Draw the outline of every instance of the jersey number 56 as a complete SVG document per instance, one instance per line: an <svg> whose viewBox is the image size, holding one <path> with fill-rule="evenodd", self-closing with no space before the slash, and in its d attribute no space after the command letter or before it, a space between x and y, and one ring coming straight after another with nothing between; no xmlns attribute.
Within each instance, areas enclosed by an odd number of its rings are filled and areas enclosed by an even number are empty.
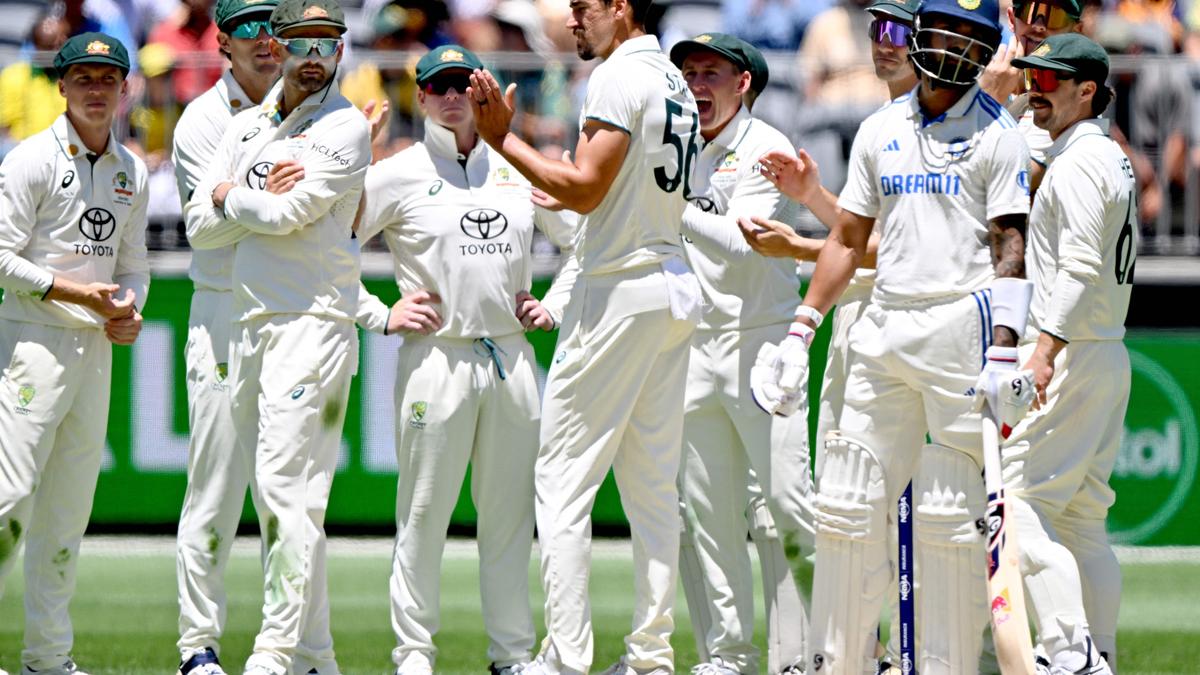
<svg viewBox="0 0 1200 675"><path fill-rule="evenodd" d="M696 135L699 129L698 113L690 111L691 123L690 129L683 137L674 130L676 118L686 120L682 105L668 97L665 101L666 107L666 117L662 140L663 144L672 146L676 152L673 175L668 173L668 166L655 167L654 174L657 185L665 192L674 193L682 183L685 197L689 192L689 181L692 164L698 153L696 142Z"/></svg>

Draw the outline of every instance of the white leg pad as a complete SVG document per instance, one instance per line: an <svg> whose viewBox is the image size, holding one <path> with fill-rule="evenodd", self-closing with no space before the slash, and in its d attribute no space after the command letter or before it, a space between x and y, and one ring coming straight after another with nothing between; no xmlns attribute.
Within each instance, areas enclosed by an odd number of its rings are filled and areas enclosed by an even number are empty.
<svg viewBox="0 0 1200 675"><path fill-rule="evenodd" d="M761 567L767 630L768 672L774 674L791 665L804 663L809 625L807 587L800 588L801 582L793 574L766 501L759 493L752 496L748 509L751 537L757 548Z"/></svg>
<svg viewBox="0 0 1200 675"><path fill-rule="evenodd" d="M842 436L830 438L826 444L822 480L815 503L816 537L816 560L810 640L811 659L807 672L814 675L873 672L877 623L890 577L887 543L887 495L884 472L873 451L854 440Z"/></svg>
<svg viewBox="0 0 1200 675"><path fill-rule="evenodd" d="M925 445L922 450L914 498L917 502L916 529L917 578L921 591L918 595L917 618L921 638L918 655L918 670L924 675L959 675L977 672L981 650L982 634L988 619L985 544L975 522L983 516L986 504L981 469L971 457L959 451L939 445Z"/></svg>

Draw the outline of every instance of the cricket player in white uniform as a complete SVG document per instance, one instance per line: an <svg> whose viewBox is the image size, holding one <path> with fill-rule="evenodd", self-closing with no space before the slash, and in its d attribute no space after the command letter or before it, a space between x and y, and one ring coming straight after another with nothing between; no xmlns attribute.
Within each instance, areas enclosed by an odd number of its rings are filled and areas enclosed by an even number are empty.
<svg viewBox="0 0 1200 675"><path fill-rule="evenodd" d="M694 99L678 71L644 27L649 0L574 0L568 22L582 59L605 58L592 73L581 115L581 136L572 162L548 159L510 132L515 85L504 92L487 71L473 73L470 95L480 135L539 189L582 215L574 246L581 272L572 291L544 394L540 447L535 469L536 509L546 598L547 637L532 672L586 673L592 665L593 649L587 584L590 558L590 516L596 492L611 465L632 530L635 604L632 633L625 638L626 654L605 673L671 673L675 667L671 643L680 527L676 479L679 461L689 341L700 313L701 291L684 258L679 231L691 169L698 154L699 119Z"/></svg>
<svg viewBox="0 0 1200 675"><path fill-rule="evenodd" d="M791 144L781 132L752 117L742 100L755 84L761 92L768 76L764 60L753 46L731 35L708 33L675 44L670 53L696 99L703 142L691 176L689 200L682 222L686 253L707 300L690 349L680 479L684 525L681 555L694 551L700 565L694 580L684 566L684 584L701 583L703 591L690 613L708 615L693 623L706 628L703 662L692 672L719 675L759 672L759 653L752 641L754 623L753 574L745 542L751 519L772 518L769 529L779 531L800 558L812 553L811 492L805 399L797 398L798 415L765 417L752 400L749 369L763 343L775 338L790 321L801 289L793 261L755 256L736 226L736 217L756 215L792 221L797 207L757 172L757 158L771 150L790 151ZM789 653L776 656L771 673L803 664L803 638L808 618L788 566L778 534L766 549L771 577L763 580L768 605L774 612L780 585L790 613L772 627L787 632L786 643L770 645ZM748 509L752 475L770 510Z"/></svg>
<svg viewBox="0 0 1200 675"><path fill-rule="evenodd" d="M876 283L871 303L850 330L845 404L837 425L841 435L829 438L816 502L817 552L811 633L812 669L835 673L871 672L875 629L887 582L886 514L921 461L915 487L921 640L917 668L924 673L968 673L977 670L982 634L987 618L983 537L974 526L984 507L981 424L975 394L1009 426L1016 423L1028 403L1007 386L1016 372L1016 338L1024 329L1030 286L1023 278L1023 233L1029 205L1025 177L1028 153L1012 118L973 83L1000 38L995 1L925 0L917 15L910 53L921 76L917 90L867 118L854 142L848 182L838 202L843 211L821 252L811 286L786 339L766 366L771 376L763 386L763 397L789 396L802 381L812 335L861 262L875 221L880 227Z"/></svg>
<svg viewBox="0 0 1200 675"><path fill-rule="evenodd" d="M529 294L532 277L531 244L535 225L566 247L574 232L562 215L533 205L531 185L504 158L478 138L466 93L472 71L483 66L475 54L456 44L428 51L415 65L419 104L426 117L424 141L369 168L366 181L367 200L358 235L364 242L381 231L394 257L396 280L404 298L393 310L371 295L360 299L360 323L380 331L406 333L396 379L396 446L398 455L397 536L390 583L392 622L398 645L392 653L398 675L427 674L436 671L434 636L439 626L440 571L447 529L469 461L472 466L472 496L477 510L482 603L491 673L513 674L531 659L536 635L529 603L528 570L534 527L533 473L541 411L537 364L525 330L551 330L559 319Z"/></svg>
<svg viewBox="0 0 1200 675"><path fill-rule="evenodd" d="M1012 65L1014 60L1031 53L1049 36L1080 31L1083 0L1017 0L1007 10L1007 18L1013 32L1013 39L1009 44L1001 45L979 80L980 87L995 99L1003 104L1016 119L1030 149L1030 190L1033 195L1039 186L1047 166L1046 154L1052 143L1050 133L1034 124L1034 112L1029 103L1029 96L1021 71Z"/></svg>
<svg viewBox="0 0 1200 675"><path fill-rule="evenodd" d="M334 73L343 51L344 16L336 0L283 0L271 13L272 52L283 65L283 76L260 105L237 116L227 128L217 155L186 207L187 233L195 249L217 248L235 244L232 275L234 292L231 380L234 420L241 451L254 454L253 496L264 536L264 619L245 672L282 675L296 669L300 638L328 632L328 602L326 592L324 516L336 463L351 378L357 367L356 318L360 272L358 246L351 232L371 154L367 119L339 93ZM322 674L338 672L331 642L320 646L306 643L305 665ZM262 190L258 178L282 163L283 195Z"/></svg>
<svg viewBox="0 0 1200 675"><path fill-rule="evenodd" d="M89 517L103 453L110 398L111 344L131 345L140 332L150 277L145 248L147 172L143 162L112 138L111 129L130 66L127 52L118 40L102 33L84 33L67 40L53 60L67 108L51 127L18 144L0 164L0 287L5 291L0 314L0 586L15 564L21 544L25 544L25 636L21 673L81 674L70 657L74 633L67 608L74 590L79 547Z"/></svg>
<svg viewBox="0 0 1200 675"><path fill-rule="evenodd" d="M1130 388L1130 362L1122 340L1132 286L1138 233L1135 181L1129 159L1107 134L1108 122L1098 118L1113 98L1105 82L1109 71L1106 51L1079 33L1050 36L1029 55L1012 62L1030 75L1030 101L1035 123L1053 138L1047 170L1030 215L1028 265L1035 287L1029 328L1021 353L1026 368L1033 370L1041 407L1017 427L1004 450L1006 483L1014 487L1015 517L1021 541L1021 564L1039 643L1049 655L1051 668L1062 673L1109 673L1116 662L1116 622L1120 598L1119 566L1106 537L1105 521L1115 496L1108 483L1119 449ZM1092 578L1094 569L1116 572Z"/></svg>
<svg viewBox="0 0 1200 675"><path fill-rule="evenodd" d="M220 675L219 644L227 612L223 575L244 503L251 467L246 454L237 452L227 376L233 300L232 271L233 248L193 251L189 274L194 284L185 354L189 408L189 449L188 480L178 530L176 562L180 618L180 675ZM279 74L279 64L271 54L269 17L278 0L219 0L215 12L219 43L231 66L212 88L190 103L184 111L174 132L173 158L180 197L184 206L216 157L218 146L233 116L260 104Z"/></svg>

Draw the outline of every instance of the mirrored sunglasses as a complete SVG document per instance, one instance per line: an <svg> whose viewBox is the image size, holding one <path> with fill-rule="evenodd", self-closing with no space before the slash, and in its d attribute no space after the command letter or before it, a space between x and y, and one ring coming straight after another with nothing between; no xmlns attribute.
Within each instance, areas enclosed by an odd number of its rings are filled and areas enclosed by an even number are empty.
<svg viewBox="0 0 1200 675"><path fill-rule="evenodd" d="M341 38L295 38L289 39L275 38L292 55L300 57L307 57L314 49L319 57L326 58L333 55L341 43Z"/></svg>
<svg viewBox="0 0 1200 675"><path fill-rule="evenodd" d="M250 20L239 24L229 31L229 35L234 38L241 39L256 39L264 30L269 37L272 33L269 21L263 20Z"/></svg>
<svg viewBox="0 0 1200 675"><path fill-rule="evenodd" d="M1050 93L1057 90L1061 81L1058 75L1055 71L1046 69L1040 69L1028 68L1023 71L1027 90L1042 93Z"/></svg>
<svg viewBox="0 0 1200 675"><path fill-rule="evenodd" d="M1014 12L1017 18L1026 23L1032 25L1040 21L1049 30L1062 30L1072 25L1075 21L1064 8L1042 0L1017 0L1014 4Z"/></svg>
<svg viewBox="0 0 1200 675"><path fill-rule="evenodd" d="M470 84L469 76L465 73L460 74L452 74L436 76L425 83L423 87L426 92L440 96L445 95L451 87L459 94L466 94L466 89Z"/></svg>
<svg viewBox="0 0 1200 675"><path fill-rule="evenodd" d="M879 18L872 21L869 28L869 38L877 44L884 44L885 37L893 47L906 47L912 30L910 26L892 20Z"/></svg>

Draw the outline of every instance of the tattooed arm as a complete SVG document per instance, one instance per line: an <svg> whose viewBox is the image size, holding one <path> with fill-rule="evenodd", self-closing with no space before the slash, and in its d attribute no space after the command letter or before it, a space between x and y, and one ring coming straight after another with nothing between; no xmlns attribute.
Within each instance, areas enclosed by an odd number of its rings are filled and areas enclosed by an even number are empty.
<svg viewBox="0 0 1200 675"><path fill-rule="evenodd" d="M1025 278L1025 238L1027 217L1022 214L1011 214L989 220L989 241L996 278ZM993 343L998 346L1007 347L1015 347L1019 337L1013 329L1007 326L995 325L993 329Z"/></svg>

